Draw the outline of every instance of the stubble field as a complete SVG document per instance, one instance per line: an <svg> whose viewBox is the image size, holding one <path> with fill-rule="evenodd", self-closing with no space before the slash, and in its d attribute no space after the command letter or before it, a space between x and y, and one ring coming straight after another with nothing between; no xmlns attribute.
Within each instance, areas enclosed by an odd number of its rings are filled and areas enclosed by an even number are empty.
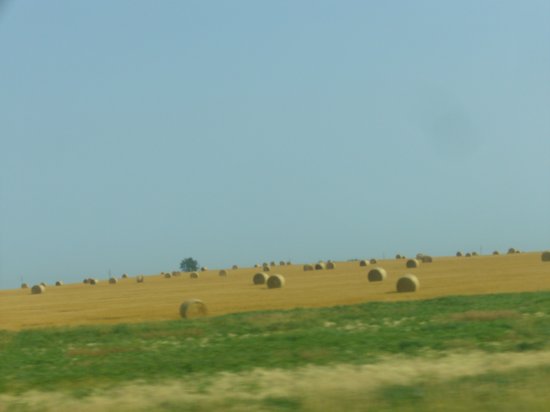
<svg viewBox="0 0 550 412"><path fill-rule="evenodd" d="M398 301L446 296L549 290L550 286L550 264L542 262L538 252L508 255L461 257L434 257L433 263L424 263L413 269L406 268L406 260L388 259L361 268L358 262L335 262L336 268L332 270L303 271L303 265L277 266L271 268L271 272L283 275L286 281L285 288L269 289L264 285L253 285L252 276L262 269L250 268L229 270L226 277L218 276L219 269L201 272L199 279L191 279L186 272L179 277L165 278L159 274L145 276L145 283L137 283L134 276L119 280L117 284L109 284L107 279L101 279L97 286L80 283L53 286L57 278L43 279L48 285L44 294L32 295L29 289L0 291L0 329L16 330L24 328L124 323L178 319L180 303L191 298L198 298L206 303L210 316L249 311L306 307L323 307L354 304L372 301ZM396 293L396 280L407 272L416 275L420 282L419 292L411 293ZM367 282L367 272L374 267L386 268L389 278L382 282Z"/></svg>

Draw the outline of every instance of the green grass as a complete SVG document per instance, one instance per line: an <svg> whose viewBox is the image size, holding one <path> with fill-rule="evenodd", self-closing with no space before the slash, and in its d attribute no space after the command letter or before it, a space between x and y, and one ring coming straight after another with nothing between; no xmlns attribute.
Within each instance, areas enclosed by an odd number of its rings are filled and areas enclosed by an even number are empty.
<svg viewBox="0 0 550 412"><path fill-rule="evenodd" d="M428 382L412 385L390 385L381 389L368 400L377 407L372 408L373 412L394 411L408 412L441 411L455 412L468 411L501 412L515 412L519 411L540 412L548 411L550 403L550 395L547 389L550 376L550 367L537 367L539 368L522 369L504 373L490 373L443 382Z"/></svg>
<svg viewBox="0 0 550 412"><path fill-rule="evenodd" d="M260 368L294 368L305 365L354 364L374 363L383 356L400 353L410 357L421 356L427 352L469 351L502 352L532 351L550 348L550 292L448 297L424 301L384 303L377 302L329 308L255 312L202 319L108 326L24 330L18 332L0 331L0 393L20 393L31 389L71 391L75 396L87 396L91 387L106 387L113 383L140 380L151 382L193 376L205 376L218 372L237 372ZM283 410L295 408L296 399L272 398L266 407ZM402 397L414 397L416 392L405 388Z"/></svg>

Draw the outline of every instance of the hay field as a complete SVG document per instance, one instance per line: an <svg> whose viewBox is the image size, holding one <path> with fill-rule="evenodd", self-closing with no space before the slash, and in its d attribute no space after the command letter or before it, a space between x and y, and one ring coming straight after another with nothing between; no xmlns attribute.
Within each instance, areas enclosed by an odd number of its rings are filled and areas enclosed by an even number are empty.
<svg viewBox="0 0 550 412"><path fill-rule="evenodd" d="M145 276L145 283L137 283L134 276L119 280L118 284L109 284L108 279L101 279L98 285L68 284L57 287L49 286L43 294L33 296L28 289L0 290L0 329L17 330L27 328L92 324L107 324L179 319L179 305L185 300L195 298L203 300L208 307L209 316L256 310L283 309L298 307L316 307L353 304L371 301L396 301L431 298L448 295L464 295L527 291L550 290L550 264L541 261L541 252L508 255L461 257L434 257L433 263L421 263L419 268L406 269L406 260L378 260L378 264L361 267L358 262L337 262L334 270L303 271L303 265L275 266L269 274L279 273L285 277L285 287L278 289L268 289L266 285L253 285L252 276L259 271L255 268L227 269L228 276L218 276L219 269L203 271L198 279L191 279L188 274L167 279L159 274ZM418 277L420 284L419 292L411 293L396 293L396 280L405 273L412 273ZM369 270L378 266L386 269L388 276L384 282L368 282L367 275ZM44 279L51 285L53 279Z"/></svg>

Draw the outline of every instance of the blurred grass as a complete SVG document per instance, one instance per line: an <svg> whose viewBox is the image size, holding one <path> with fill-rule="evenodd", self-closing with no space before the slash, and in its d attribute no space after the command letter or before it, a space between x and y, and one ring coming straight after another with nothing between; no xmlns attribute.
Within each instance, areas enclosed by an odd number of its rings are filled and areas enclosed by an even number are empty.
<svg viewBox="0 0 550 412"><path fill-rule="evenodd" d="M329 308L241 313L212 318L107 326L23 330L18 332L0 331L0 393L19 393L30 389L71 391L77 396L87 396L90 387L106 387L112 383L139 380L150 382L192 375L201 376L223 371L234 372L250 370L254 368L293 368L309 364L322 365L341 363L354 364L374 363L382 356L400 353L414 358L428 351L455 351L516 352L546 349L550 348L550 292L445 297L431 300L387 303L377 302ZM289 401L274 399L282 409Z"/></svg>

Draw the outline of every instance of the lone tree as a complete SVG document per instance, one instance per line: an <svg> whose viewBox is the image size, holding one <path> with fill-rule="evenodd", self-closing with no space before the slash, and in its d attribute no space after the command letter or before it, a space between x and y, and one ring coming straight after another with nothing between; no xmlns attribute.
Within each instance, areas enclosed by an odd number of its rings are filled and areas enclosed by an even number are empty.
<svg viewBox="0 0 550 412"><path fill-rule="evenodd" d="M196 271L199 269L199 265L197 261L191 257L184 259L180 262L180 267L182 271L187 272L191 272Z"/></svg>

